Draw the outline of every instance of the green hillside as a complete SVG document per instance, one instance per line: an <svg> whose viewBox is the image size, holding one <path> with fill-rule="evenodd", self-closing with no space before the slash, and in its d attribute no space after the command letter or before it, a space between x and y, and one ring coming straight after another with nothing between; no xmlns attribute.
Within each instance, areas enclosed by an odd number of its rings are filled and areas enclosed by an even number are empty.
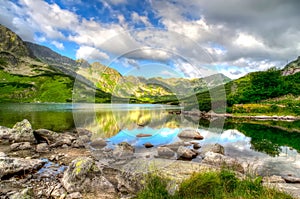
<svg viewBox="0 0 300 199"><path fill-rule="evenodd" d="M252 115L261 114L280 114L287 115L285 114L299 115L300 105L299 99L300 93L300 77L299 68L300 58L297 59L289 64L281 70L274 68L264 71L250 73L243 77L227 83L223 86L219 86L212 89L210 91L200 92L196 94L199 104L199 109L203 111L207 111L211 110L211 103L222 105L225 99L226 100L227 112L241 114L254 114ZM187 103L191 102L191 97L184 99ZM225 108L223 107L219 106L220 111ZM226 98L224 99L224 91L226 94Z"/></svg>

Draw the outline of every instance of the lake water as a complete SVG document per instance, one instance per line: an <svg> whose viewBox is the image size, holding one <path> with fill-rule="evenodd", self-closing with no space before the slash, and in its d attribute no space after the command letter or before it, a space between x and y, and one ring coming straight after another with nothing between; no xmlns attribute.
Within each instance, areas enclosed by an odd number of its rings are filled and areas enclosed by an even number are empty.
<svg viewBox="0 0 300 199"><path fill-rule="evenodd" d="M267 174L287 175L291 174L300 178L300 121L291 122L277 121L229 120L222 118L210 121L194 117L172 114L167 113L173 110L179 110L179 107L163 105L153 105L145 104L141 105L131 104L0 104L0 126L12 127L15 123L24 119L28 119L32 125L34 129L44 128L59 132L71 130L76 127L81 127L86 128L93 132L93 139L100 137L107 139L110 145L125 141L138 148L143 148L144 143L149 142L157 146L173 143L179 141L177 135L182 129L191 128L196 128L204 136L204 140L199 141L201 145L218 143L224 146L226 155L238 158L254 169L259 166L259 172ZM141 133L146 134L151 134L151 137L137 138L136 135ZM193 161L199 161L198 158Z"/></svg>

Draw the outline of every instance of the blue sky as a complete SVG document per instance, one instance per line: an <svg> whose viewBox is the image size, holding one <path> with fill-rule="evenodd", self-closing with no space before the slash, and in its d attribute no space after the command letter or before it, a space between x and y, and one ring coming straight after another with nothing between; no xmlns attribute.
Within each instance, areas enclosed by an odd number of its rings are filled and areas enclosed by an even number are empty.
<svg viewBox="0 0 300 199"><path fill-rule="evenodd" d="M47 46L59 53L74 59L84 58L90 62L97 61L114 68L124 74L133 74L146 76L179 77L193 78L206 76L215 73L222 73L231 78L237 78L249 72L266 69L273 66L281 67L296 58L300 55L300 34L299 13L300 3L296 0L283 1L279 0L254 0L250 1L234 0L223 1L219 0L200 0L196 1L186 0L93 0L89 1L77 0L1 0L0 5L0 23L6 26L20 35L22 39Z"/></svg>

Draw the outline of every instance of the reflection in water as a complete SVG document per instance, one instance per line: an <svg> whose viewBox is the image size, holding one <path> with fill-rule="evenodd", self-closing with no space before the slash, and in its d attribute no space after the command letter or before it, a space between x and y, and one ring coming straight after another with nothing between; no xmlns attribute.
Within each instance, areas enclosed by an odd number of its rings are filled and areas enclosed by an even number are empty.
<svg viewBox="0 0 300 199"><path fill-rule="evenodd" d="M284 174L292 173L300 177L296 171L300 171L300 144L299 121L293 122L276 121L259 123L255 121L245 120L227 120L223 129L213 127L218 125L223 122L217 119L210 121L188 116L168 114L168 111L177 108L172 106L152 105L133 105L107 104L105 105L94 104L0 104L0 126L12 127L17 122L27 118L32 124L34 129L43 128L55 131L64 131L79 127L87 128L94 133L93 140L97 137L107 138L110 147L122 141L126 141L138 147L143 147L144 143L149 142L156 146L167 144L174 142L179 141L177 135L183 128L197 128L205 139L200 141L200 145L219 143L225 147L225 151L227 155L239 158L246 162L252 161L264 168L263 173L276 174L284 172ZM137 138L136 134L151 134L151 137Z"/></svg>

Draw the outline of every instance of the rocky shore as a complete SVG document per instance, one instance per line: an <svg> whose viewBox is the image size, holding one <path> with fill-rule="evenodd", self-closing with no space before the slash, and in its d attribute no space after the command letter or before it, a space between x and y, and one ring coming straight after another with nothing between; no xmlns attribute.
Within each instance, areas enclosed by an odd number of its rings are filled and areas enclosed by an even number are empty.
<svg viewBox="0 0 300 199"><path fill-rule="evenodd" d="M125 142L112 146L103 138L94 138L92 132L81 128L74 129L70 132L58 133L45 129L34 130L28 120L19 121L13 128L0 127L0 198L20 199L37 198L54 198L65 199L88 198L132 198L143 187L145 174L149 172L157 172L170 179L169 192L174 192L178 184L193 173L219 168L225 165L234 170L242 177L246 171L240 162L234 158L225 155L224 147L218 144L201 146L197 140L205 139L198 131L191 129L184 130L177 135L181 141L158 147L147 142L142 148L137 148ZM287 187L291 188L291 192L298 197L300 188L296 189L300 179L290 176L271 176L264 179L265 183L274 185L275 184L289 191ZM145 135L138 135L137 139L147 136ZM197 158L198 162L189 161Z"/></svg>

